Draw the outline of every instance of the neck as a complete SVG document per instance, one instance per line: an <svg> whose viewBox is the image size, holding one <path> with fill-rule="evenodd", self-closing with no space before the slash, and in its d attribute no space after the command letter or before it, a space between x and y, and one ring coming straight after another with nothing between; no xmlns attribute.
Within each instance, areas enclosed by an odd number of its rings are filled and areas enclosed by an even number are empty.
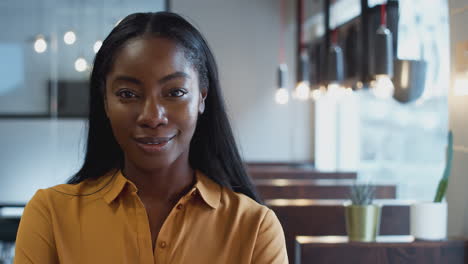
<svg viewBox="0 0 468 264"><path fill-rule="evenodd" d="M168 167L151 169L144 169L136 167L130 162L126 161L123 171L124 176L135 184L138 189L138 194L141 199L164 202L176 202L192 187L195 182L194 171L189 165L188 160L183 164L176 162L172 165Z"/></svg>

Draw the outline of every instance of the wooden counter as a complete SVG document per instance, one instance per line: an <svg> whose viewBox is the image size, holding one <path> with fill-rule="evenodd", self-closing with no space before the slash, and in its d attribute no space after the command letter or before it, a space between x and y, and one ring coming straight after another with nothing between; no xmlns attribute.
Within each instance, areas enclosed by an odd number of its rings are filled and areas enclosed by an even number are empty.
<svg viewBox="0 0 468 264"><path fill-rule="evenodd" d="M380 236L377 242L370 243L348 242L347 236L296 236L296 242L295 255L296 264L381 264L463 264L468 263L466 251L468 248L468 240L459 238L440 241L422 241L416 240L411 236Z"/></svg>

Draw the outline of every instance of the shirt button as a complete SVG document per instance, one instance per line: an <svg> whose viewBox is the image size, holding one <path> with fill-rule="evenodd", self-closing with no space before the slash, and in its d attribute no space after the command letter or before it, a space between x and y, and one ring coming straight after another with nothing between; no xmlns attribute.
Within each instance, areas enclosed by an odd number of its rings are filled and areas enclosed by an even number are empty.
<svg viewBox="0 0 468 264"><path fill-rule="evenodd" d="M161 248L165 248L167 246L166 242L162 241L161 243L160 241L160 246Z"/></svg>
<svg viewBox="0 0 468 264"><path fill-rule="evenodd" d="M180 210L184 207L183 206L182 204L178 204L176 208L179 210Z"/></svg>

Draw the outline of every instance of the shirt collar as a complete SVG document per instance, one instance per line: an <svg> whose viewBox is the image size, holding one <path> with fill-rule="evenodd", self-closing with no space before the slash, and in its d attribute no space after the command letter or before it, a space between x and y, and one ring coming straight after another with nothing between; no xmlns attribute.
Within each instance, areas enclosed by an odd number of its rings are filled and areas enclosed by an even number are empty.
<svg viewBox="0 0 468 264"><path fill-rule="evenodd" d="M118 171L110 173L110 177L114 178L112 181L110 189L103 195L103 199L105 200L107 204L109 204L114 201L117 197L123 190L128 181L123 175L120 169ZM134 185L133 182L131 185L135 186Z"/></svg>
<svg viewBox="0 0 468 264"><path fill-rule="evenodd" d="M219 206L221 197L221 191L222 189L220 185L216 183L201 172L196 169L196 180L195 187L190 192L190 194L200 194L204 202L212 208L215 209ZM112 180L110 189L103 195L103 199L109 204L115 200L122 192L127 184L130 191L135 192L138 190L135 185L122 174L121 169L116 172L114 171L105 176L104 178L113 177L114 179Z"/></svg>
<svg viewBox="0 0 468 264"><path fill-rule="evenodd" d="M222 189L220 185L216 183L211 179L205 175L201 172L197 170L196 173L197 183L196 181L195 187L199 192L202 198L208 205L214 209L215 209L219 206L221 198L221 193Z"/></svg>

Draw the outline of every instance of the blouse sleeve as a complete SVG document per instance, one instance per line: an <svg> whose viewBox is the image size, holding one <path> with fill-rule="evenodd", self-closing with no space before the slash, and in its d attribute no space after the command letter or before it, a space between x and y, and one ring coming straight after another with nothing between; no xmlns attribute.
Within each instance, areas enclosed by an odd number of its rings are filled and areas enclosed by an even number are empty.
<svg viewBox="0 0 468 264"><path fill-rule="evenodd" d="M288 260L285 241L284 233L281 225L279 221L274 212L269 208L260 226L260 228L254 249L253 254L252 263L259 264L288 264Z"/></svg>
<svg viewBox="0 0 468 264"><path fill-rule="evenodd" d="M59 263L58 260L52 228L50 213L44 195L44 190L38 190L25 207L19 226L16 239L14 264L24 264L28 263L41 264L52 264Z"/></svg>

